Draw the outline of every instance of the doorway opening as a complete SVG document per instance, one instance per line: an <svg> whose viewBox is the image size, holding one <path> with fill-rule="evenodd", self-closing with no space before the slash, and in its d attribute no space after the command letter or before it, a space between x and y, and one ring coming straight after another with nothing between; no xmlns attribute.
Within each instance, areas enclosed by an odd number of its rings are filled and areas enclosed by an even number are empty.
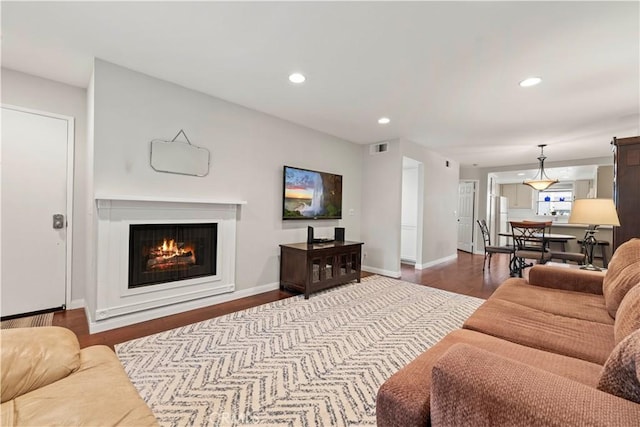
<svg viewBox="0 0 640 427"><path fill-rule="evenodd" d="M401 218L401 263L411 264L419 268L422 258L423 211L423 184L424 180L423 165L421 162L407 157L403 157L402 191Z"/></svg>

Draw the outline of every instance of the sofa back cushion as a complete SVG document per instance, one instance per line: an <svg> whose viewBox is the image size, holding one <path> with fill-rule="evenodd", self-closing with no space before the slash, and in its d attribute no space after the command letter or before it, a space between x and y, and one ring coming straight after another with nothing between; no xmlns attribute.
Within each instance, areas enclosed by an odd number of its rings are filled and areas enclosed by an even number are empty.
<svg viewBox="0 0 640 427"><path fill-rule="evenodd" d="M640 328L640 283L630 290L624 298L618 310L614 325L614 333L615 343L618 344L629 335Z"/></svg>
<svg viewBox="0 0 640 427"><path fill-rule="evenodd" d="M597 387L600 390L640 404L640 330L636 330L616 346L611 355L606 362Z"/></svg>
<svg viewBox="0 0 640 427"><path fill-rule="evenodd" d="M5 402L66 377L80 367L80 350L78 341L74 333L68 329L57 327L35 327L0 330L0 339L1 401Z"/></svg>
<svg viewBox="0 0 640 427"><path fill-rule="evenodd" d="M607 310L614 319L619 306L626 293L634 286L640 282L640 239L634 238L624 243L617 248L608 266L608 269L603 280L603 293Z"/></svg>

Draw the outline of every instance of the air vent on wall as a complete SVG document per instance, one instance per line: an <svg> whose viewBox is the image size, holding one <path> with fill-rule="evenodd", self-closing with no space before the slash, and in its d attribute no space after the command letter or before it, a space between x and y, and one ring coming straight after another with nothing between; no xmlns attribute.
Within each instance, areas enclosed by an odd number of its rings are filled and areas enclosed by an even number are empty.
<svg viewBox="0 0 640 427"><path fill-rule="evenodd" d="M388 151L388 143L386 142L381 142L383 143L378 143L370 145L370 155L383 153Z"/></svg>

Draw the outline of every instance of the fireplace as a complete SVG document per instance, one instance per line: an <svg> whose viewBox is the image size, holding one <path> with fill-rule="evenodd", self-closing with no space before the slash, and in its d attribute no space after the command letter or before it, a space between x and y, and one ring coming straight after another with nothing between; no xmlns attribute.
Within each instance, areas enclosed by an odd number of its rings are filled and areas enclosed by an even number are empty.
<svg viewBox="0 0 640 427"><path fill-rule="evenodd" d="M180 198L161 198L134 196L103 196L96 198L98 221L97 228L95 298L88 306L90 332L95 333L212 305L237 297L235 288L236 230L239 210L244 201L222 201ZM161 255L167 257L166 262L157 258Z"/></svg>
<svg viewBox="0 0 640 427"><path fill-rule="evenodd" d="M206 276L216 276L217 242L217 223L180 223L178 224L154 224L130 225L129 240L129 276L128 285L129 289Z"/></svg>

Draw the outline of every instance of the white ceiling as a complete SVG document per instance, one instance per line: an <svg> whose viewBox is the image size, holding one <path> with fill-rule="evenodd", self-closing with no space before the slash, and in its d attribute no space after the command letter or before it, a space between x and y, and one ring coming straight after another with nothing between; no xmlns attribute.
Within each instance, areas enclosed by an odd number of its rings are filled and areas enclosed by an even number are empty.
<svg viewBox="0 0 640 427"><path fill-rule="evenodd" d="M2 2L2 66L82 87L88 86L93 56L364 145L394 138L410 139L465 165L475 164L482 167L536 162L540 143L549 144L545 151L549 162L610 156L610 138L640 135L640 2L162 2ZM286 79L293 70L307 74L307 83L296 87ZM544 78L539 87L519 88L518 81L533 75ZM381 115L392 119L385 127L376 122Z"/></svg>

